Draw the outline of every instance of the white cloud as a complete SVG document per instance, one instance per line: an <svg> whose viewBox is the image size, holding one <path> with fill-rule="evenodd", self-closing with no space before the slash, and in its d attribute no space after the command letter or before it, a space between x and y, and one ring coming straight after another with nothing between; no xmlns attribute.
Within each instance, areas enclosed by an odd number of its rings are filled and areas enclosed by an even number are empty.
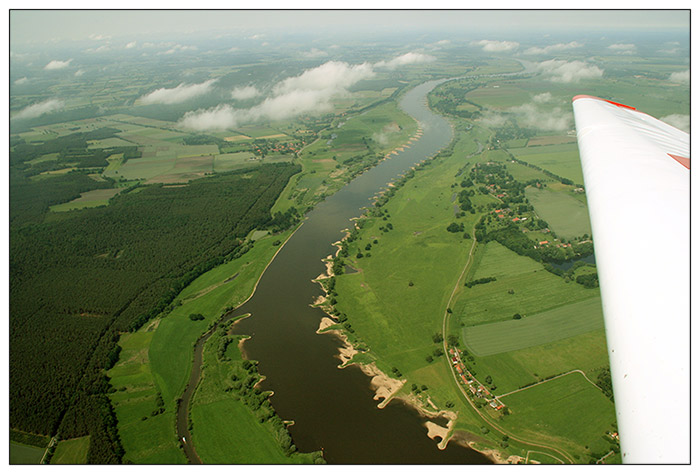
<svg viewBox="0 0 700 474"><path fill-rule="evenodd" d="M689 133L690 131L690 116L681 114L672 114L672 115L661 117L660 120L667 123L672 126Z"/></svg>
<svg viewBox="0 0 700 474"><path fill-rule="evenodd" d="M535 68L541 72L546 76L549 76L549 80L553 82L572 83L578 82L582 79L588 79L602 77L603 70L594 65L589 65L582 61L573 61L569 62L562 60L549 60L536 64Z"/></svg>
<svg viewBox="0 0 700 474"><path fill-rule="evenodd" d="M61 100L55 99L50 99L43 102L28 106L13 116L12 119L29 119L38 117L42 115L54 112L63 108L65 104Z"/></svg>
<svg viewBox="0 0 700 474"><path fill-rule="evenodd" d="M301 53L304 57L309 58L317 58L329 56L326 52L313 47L310 51L305 52Z"/></svg>
<svg viewBox="0 0 700 474"><path fill-rule="evenodd" d="M67 68L72 60L73 59L70 59L66 61L54 60L50 61L44 68L46 70L58 70L62 69Z"/></svg>
<svg viewBox="0 0 700 474"><path fill-rule="evenodd" d="M470 44L475 45L482 46L483 51L490 52L505 52L514 50L518 48L520 44L517 42L505 41L485 40L474 41Z"/></svg>
<svg viewBox="0 0 700 474"><path fill-rule="evenodd" d="M534 102L511 108L508 110L515 115L519 124L524 127L550 131L565 131L572 128L573 120L573 116L570 110L563 110L561 107L547 108L540 107Z"/></svg>
<svg viewBox="0 0 700 474"><path fill-rule="evenodd" d="M74 75L75 77L79 77L83 75L85 72L84 70L80 69L81 70L77 70Z"/></svg>
<svg viewBox="0 0 700 474"><path fill-rule="evenodd" d="M529 55L544 54L550 54L556 52L568 50L578 48L584 45L575 41L567 43L560 43L543 47L532 47L527 49L524 53Z"/></svg>
<svg viewBox="0 0 700 474"><path fill-rule="evenodd" d="M26 77L27 76L23 77L14 81L14 84L17 85L21 85L26 83L30 80Z"/></svg>
<svg viewBox="0 0 700 474"><path fill-rule="evenodd" d="M169 89L161 88L154 91L141 97L140 100L143 104L171 104L180 103L191 99L209 92L216 79L211 79L202 83L186 85L183 83L174 88Z"/></svg>
<svg viewBox="0 0 700 474"><path fill-rule="evenodd" d="M628 43L616 43L607 47L611 50L620 54L634 54L636 51L636 45Z"/></svg>
<svg viewBox="0 0 700 474"><path fill-rule="evenodd" d="M343 62L329 61L322 65L305 71L301 75L285 79L273 87L271 96L259 104L249 109L235 109L226 103L210 109L187 112L180 121L181 127L198 130L223 129L235 127L242 123L264 119L278 120L285 119L308 113L317 113L332 110L332 99L349 94L347 89L359 81L375 76L370 64L350 65Z"/></svg>
<svg viewBox="0 0 700 474"><path fill-rule="evenodd" d="M416 52L409 52L394 58L388 61L379 61L373 66L380 68L395 69L398 67L410 64L426 63L434 61L436 58L433 56Z"/></svg>
<svg viewBox="0 0 700 474"><path fill-rule="evenodd" d="M234 89L231 93L231 97L236 100L245 100L253 98L262 94L255 86L245 86L243 87L238 87Z"/></svg>
<svg viewBox="0 0 700 474"><path fill-rule="evenodd" d="M125 49L132 49L132 48L136 47L137 43L135 41L131 41L133 42L130 42L125 45Z"/></svg>
<svg viewBox="0 0 700 474"><path fill-rule="evenodd" d="M669 79L671 82L685 84L689 84L690 82L690 73L689 68L688 70L677 72L671 73Z"/></svg>
<svg viewBox="0 0 700 474"><path fill-rule="evenodd" d="M526 128L548 131L556 131L558 132L570 130L573 125L573 115L570 108L543 106L544 103L550 103L555 100L550 93L545 93L534 96L531 102L518 106L508 108L504 113L499 113L495 111L491 110L485 112L480 120L485 126L494 127L499 127L505 125L509 118L515 119L519 126Z"/></svg>
<svg viewBox="0 0 700 474"><path fill-rule="evenodd" d="M533 97L533 102L536 103L545 103L550 102L554 99L552 95L549 91L544 93L538 94Z"/></svg>
<svg viewBox="0 0 700 474"><path fill-rule="evenodd" d="M163 52L157 53L159 54L163 54L168 55L184 51L196 51L198 48L195 46L190 46L184 45L176 44L169 49Z"/></svg>

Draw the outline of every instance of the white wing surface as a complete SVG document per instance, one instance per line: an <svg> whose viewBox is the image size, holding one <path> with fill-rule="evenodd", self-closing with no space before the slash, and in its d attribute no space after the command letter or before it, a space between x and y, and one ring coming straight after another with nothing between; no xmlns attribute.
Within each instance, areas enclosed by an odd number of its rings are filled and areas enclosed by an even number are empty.
<svg viewBox="0 0 700 474"><path fill-rule="evenodd" d="M689 135L631 107L590 96L576 96L572 101L591 221L605 322L623 463L690 463L690 156Z"/></svg>

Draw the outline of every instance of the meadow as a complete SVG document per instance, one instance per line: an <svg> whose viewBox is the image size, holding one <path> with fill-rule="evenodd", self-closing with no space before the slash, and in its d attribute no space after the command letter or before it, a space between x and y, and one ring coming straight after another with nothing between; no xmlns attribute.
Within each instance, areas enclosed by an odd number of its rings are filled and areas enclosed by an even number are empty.
<svg viewBox="0 0 700 474"><path fill-rule="evenodd" d="M583 184L583 176L578 151L578 147L576 143L566 143L568 144L548 145L533 147L513 148L508 150L517 158L526 162L547 170L557 175L571 180L577 184Z"/></svg>
<svg viewBox="0 0 700 474"><path fill-rule="evenodd" d="M243 336L227 336L223 334L227 328L223 327L207 341L203 355L203 373L191 406L192 440L202 461L207 464L286 464L313 463L321 453L286 453L282 446L283 439L287 438L281 430L286 431L281 420L271 414L269 403L265 402L256 409L246 397L233 389L232 374L249 374L243 367L243 358L237 345ZM224 355L218 353L224 338L231 338Z"/></svg>
<svg viewBox="0 0 700 474"><path fill-rule="evenodd" d="M467 348L477 356L483 356L496 354L544 344L603 328L603 319L600 298L595 297L586 300L534 314L522 319L517 319L467 327L463 328L463 339Z"/></svg>
<svg viewBox="0 0 700 474"><path fill-rule="evenodd" d="M598 442L609 431L616 431L614 405L598 388L592 385L578 373L573 373L507 396L502 398L513 413L502 420L503 426L507 429L545 438L569 452L576 453L579 462L587 461L585 455L590 455L592 447L599 449ZM610 450L609 445L603 454ZM580 416L587 413L590 416Z"/></svg>
<svg viewBox="0 0 700 474"><path fill-rule="evenodd" d="M50 207L50 210L54 212L63 212L67 211L108 205L110 199L124 189L116 188L108 188L106 189L102 189L94 190L83 193L82 192L80 197L72 201L66 203L54 205Z"/></svg>
<svg viewBox="0 0 700 474"><path fill-rule="evenodd" d="M35 446L31 446L13 442L11 442L9 448L9 465L21 465L40 464L46 450Z"/></svg>
<svg viewBox="0 0 700 474"><path fill-rule="evenodd" d="M516 313L526 317L554 308L589 299L598 295L598 289L586 289L579 285L571 282L567 283L560 277L545 270L541 264L527 257L520 256L496 242L490 242L485 245L485 250L473 273L466 278L474 280L493 276L497 280L463 289L458 295L453 306L453 313L466 327L486 323L511 320Z"/></svg>
<svg viewBox="0 0 700 474"><path fill-rule="evenodd" d="M56 449L51 459L51 464L86 464L89 445L89 436L60 441L56 447Z"/></svg>
<svg viewBox="0 0 700 474"><path fill-rule="evenodd" d="M283 234L267 236L258 240L251 250L242 256L215 268L197 278L178 295L179 305L170 313L153 321L135 333L122 336L119 343L122 348L119 362L109 373L112 386L117 390L110 396L118 417L120 434L126 453L125 458L137 463L183 463L187 461L179 447L174 428L176 400L181 395L190 372L193 344L212 322L217 319L225 308L240 304L251 292L261 273L279 247L272 244L277 240L285 240L292 231ZM162 398L164 412L155 416L150 415L157 407L158 396ZM191 321L189 314L201 314L206 318L201 321Z"/></svg>
<svg viewBox="0 0 700 474"><path fill-rule="evenodd" d="M546 221L554 232L561 237L570 239L585 234L591 235L591 225L587 205L565 191L555 191L552 187L542 188L536 188L531 186L525 189L525 194L539 216Z"/></svg>

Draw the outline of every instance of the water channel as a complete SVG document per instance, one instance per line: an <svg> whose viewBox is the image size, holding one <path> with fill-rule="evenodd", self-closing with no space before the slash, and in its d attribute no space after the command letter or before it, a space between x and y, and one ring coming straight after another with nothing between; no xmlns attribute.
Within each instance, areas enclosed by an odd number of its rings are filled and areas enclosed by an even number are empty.
<svg viewBox="0 0 700 474"><path fill-rule="evenodd" d="M315 334L324 312L309 305L322 293L320 286L312 281L326 269L321 259L335 252L332 243L340 239L351 222L383 187L415 164L433 155L451 142L453 132L448 121L430 111L426 104L426 94L442 81L429 81L410 90L401 101L400 107L419 122L424 134L408 148L363 174L314 208L301 226L280 251L264 273L252 298L231 315L252 314L235 325L235 332L252 336L244 345L247 358L259 361L259 372L266 377L260 388L274 391L271 401L280 418L295 421L289 430L299 451L308 452L322 449L327 462L337 464L467 464L490 462L486 457L475 451L450 443L445 450L438 450L437 441L427 438L426 418L414 409L396 399L382 409L378 408L367 376L357 367L337 368L339 361L336 357L340 343L336 336ZM200 372L201 342L195 350L195 362L189 387L182 399L185 408ZM186 436L186 418L178 415L178 436ZM185 442L185 450L190 461L197 461L195 452Z"/></svg>

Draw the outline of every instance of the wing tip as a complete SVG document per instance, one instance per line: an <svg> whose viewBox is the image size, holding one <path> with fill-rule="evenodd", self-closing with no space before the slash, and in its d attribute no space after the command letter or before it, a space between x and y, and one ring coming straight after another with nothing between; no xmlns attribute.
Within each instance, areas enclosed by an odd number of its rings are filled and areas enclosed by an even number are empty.
<svg viewBox="0 0 700 474"><path fill-rule="evenodd" d="M636 108L634 107L623 104L609 100L594 96L588 95L575 95L577 96L573 97L572 102L575 102L576 100L583 99L593 99L609 103L616 106L632 110L636 110Z"/></svg>

